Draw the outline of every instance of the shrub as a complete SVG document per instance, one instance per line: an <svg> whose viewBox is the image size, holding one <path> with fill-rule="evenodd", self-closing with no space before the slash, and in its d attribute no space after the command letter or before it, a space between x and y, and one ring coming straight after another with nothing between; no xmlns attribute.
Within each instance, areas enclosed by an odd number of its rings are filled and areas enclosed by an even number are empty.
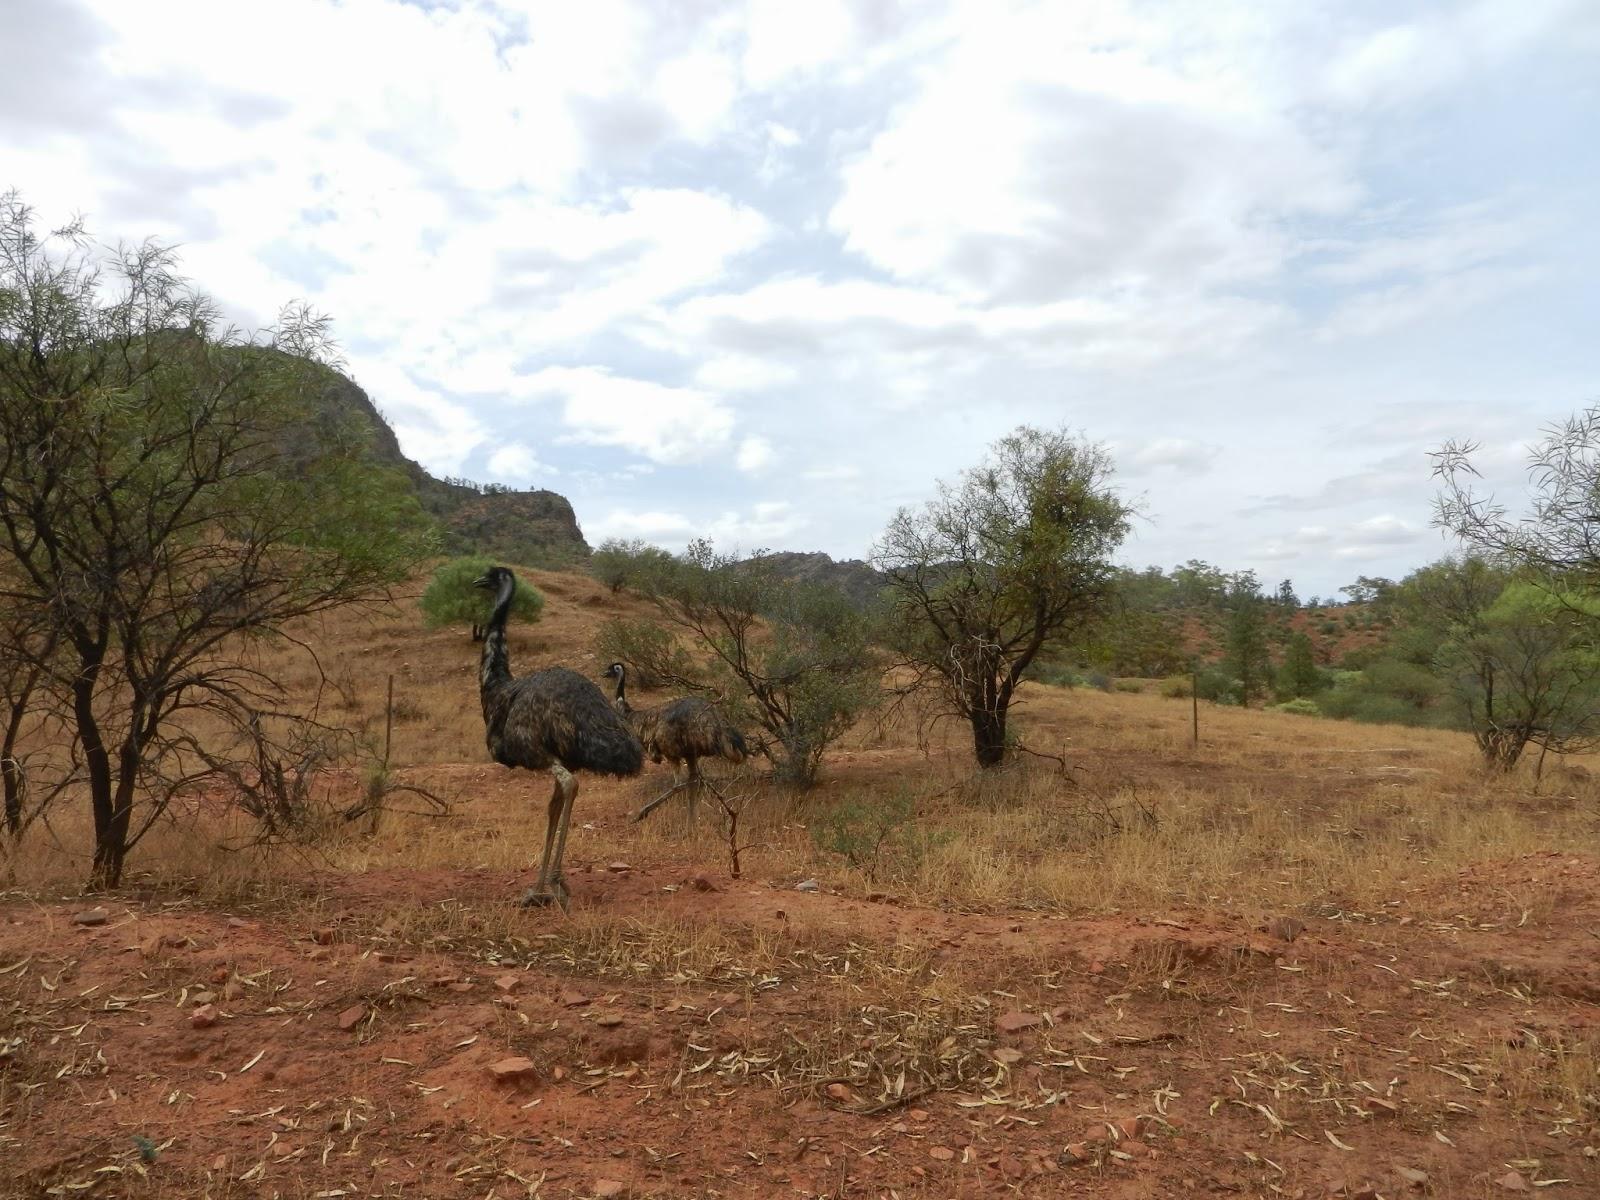
<svg viewBox="0 0 1600 1200"><path fill-rule="evenodd" d="M625 587L640 589L647 586L656 573L670 567L672 560L668 552L638 539L626 540L613 538L603 541L590 557L590 572L615 595Z"/></svg>
<svg viewBox="0 0 1600 1200"><path fill-rule="evenodd" d="M1242 687L1239 681L1220 668L1213 666L1200 672L1198 678L1198 693L1200 698L1222 704L1238 705L1242 700Z"/></svg>
<svg viewBox="0 0 1600 1200"><path fill-rule="evenodd" d="M1116 692L1135 694L1141 693L1145 690L1141 682L1136 679L1116 679L1113 684Z"/></svg>
<svg viewBox="0 0 1600 1200"><path fill-rule="evenodd" d="M1091 671L1084 678L1087 685L1104 692L1110 692L1113 687L1112 679L1107 675L1098 671Z"/></svg>
<svg viewBox="0 0 1600 1200"><path fill-rule="evenodd" d="M1050 686L1069 688L1080 686L1085 682L1070 666L1056 662L1036 662L1026 671L1026 676L1031 680Z"/></svg>
<svg viewBox="0 0 1600 1200"><path fill-rule="evenodd" d="M1316 702L1308 697L1299 697L1271 706L1273 711L1299 715L1314 716L1322 716L1322 711Z"/></svg>
<svg viewBox="0 0 1600 1200"><path fill-rule="evenodd" d="M614 618L603 623L597 633L594 644L597 655L603 663L622 662L628 667L630 683L641 689L646 690L692 682L694 670L690 657L671 632L656 623L645 620Z"/></svg>
<svg viewBox="0 0 1600 1200"><path fill-rule="evenodd" d="M434 572L419 602L427 628L436 628L448 625L469 626L474 642L479 640L492 612L494 597L489 591L473 587L473 582L496 563L488 556L475 555L449 559ZM512 605L512 615L525 622L537 621L544 603L543 595L519 577Z"/></svg>
<svg viewBox="0 0 1600 1200"><path fill-rule="evenodd" d="M1172 675L1161 681L1159 692L1161 696L1169 698L1189 698L1193 692L1193 683L1191 677L1186 675Z"/></svg>

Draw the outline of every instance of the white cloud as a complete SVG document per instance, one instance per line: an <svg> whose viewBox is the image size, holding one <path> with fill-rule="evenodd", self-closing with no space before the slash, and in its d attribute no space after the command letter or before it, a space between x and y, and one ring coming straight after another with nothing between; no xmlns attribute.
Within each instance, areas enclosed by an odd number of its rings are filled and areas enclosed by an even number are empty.
<svg viewBox="0 0 1600 1200"><path fill-rule="evenodd" d="M555 475L557 471L541 462L531 448L520 442L511 442L496 449L488 458L487 465L491 474L498 479L509 479L519 483L526 483L534 479L536 475Z"/></svg>
<svg viewBox="0 0 1600 1200"><path fill-rule="evenodd" d="M548 367L523 380L520 390L527 397L560 399L567 440L625 448L658 463L681 464L701 460L727 443L734 426L733 412L715 396L694 388L672 387L651 381L615 375L603 367Z"/></svg>
<svg viewBox="0 0 1600 1200"><path fill-rule="evenodd" d="M1128 474L1139 474L1151 469L1166 468L1179 473L1192 474L1208 470L1221 451L1221 447L1188 438L1163 437L1154 439L1137 446L1112 448L1118 467Z"/></svg>
<svg viewBox="0 0 1600 1200"><path fill-rule="evenodd" d="M770 441L762 436L748 436L740 443L735 460L738 469L748 474L757 474L776 460L776 453Z"/></svg>
<svg viewBox="0 0 1600 1200"><path fill-rule="evenodd" d="M724 392L757 392L770 390L794 382L798 377L798 371L788 364L754 355L738 354L722 354L701 363L695 370L695 382L714 390Z"/></svg>
<svg viewBox="0 0 1600 1200"><path fill-rule="evenodd" d="M674 550L680 549L695 537L707 537L721 550L745 552L765 548L806 528L809 522L787 501L764 501L754 504L748 512L728 510L704 517L693 517L680 511L613 509L590 527L596 537L639 537Z"/></svg>

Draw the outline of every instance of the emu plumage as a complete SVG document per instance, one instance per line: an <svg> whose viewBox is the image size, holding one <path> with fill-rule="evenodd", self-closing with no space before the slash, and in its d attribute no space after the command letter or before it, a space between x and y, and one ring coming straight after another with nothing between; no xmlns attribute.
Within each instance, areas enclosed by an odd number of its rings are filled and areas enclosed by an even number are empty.
<svg viewBox="0 0 1600 1200"><path fill-rule="evenodd" d="M701 758L719 757L739 766L749 755L743 734L726 720L714 704L700 697L683 697L655 707L636 709L626 700L626 664L612 662L605 673L616 680L614 704L633 729L653 762L671 762L674 770L674 786L642 807L633 818L640 821L678 790L688 787L690 818L694 821L698 788L708 782L700 775L698 763ZM687 767L687 778L680 783L678 776L680 764Z"/></svg>
<svg viewBox="0 0 1600 1200"><path fill-rule="evenodd" d="M573 771L588 771L619 776L638 775L643 765L643 744L591 680L564 667L547 668L517 679L511 675L505 628L516 586L515 575L506 567L493 567L473 585L496 591L496 603L485 633L480 664L480 693L489 752L495 761L509 767L551 771L556 783L550 803L545 843L536 884L522 897L525 905L559 902L566 909L571 897L562 873L565 844L578 785Z"/></svg>

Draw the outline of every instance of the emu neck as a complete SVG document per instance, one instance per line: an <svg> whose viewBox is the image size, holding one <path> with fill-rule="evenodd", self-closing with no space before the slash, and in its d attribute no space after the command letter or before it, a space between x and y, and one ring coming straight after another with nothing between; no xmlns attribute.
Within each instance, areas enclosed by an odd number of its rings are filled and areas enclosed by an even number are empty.
<svg viewBox="0 0 1600 1200"><path fill-rule="evenodd" d="M480 690L486 693L510 683L512 679L505 632L509 611L515 591L515 579L507 579L501 586L483 640L480 667Z"/></svg>
<svg viewBox="0 0 1600 1200"><path fill-rule="evenodd" d="M616 708L627 713L630 709L625 693L626 681L626 668L622 667L618 673L614 702Z"/></svg>

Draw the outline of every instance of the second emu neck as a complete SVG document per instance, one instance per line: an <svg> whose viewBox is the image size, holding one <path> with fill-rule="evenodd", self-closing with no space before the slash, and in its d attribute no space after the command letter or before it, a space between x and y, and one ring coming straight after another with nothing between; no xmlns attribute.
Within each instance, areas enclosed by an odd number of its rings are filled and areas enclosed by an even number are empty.
<svg viewBox="0 0 1600 1200"><path fill-rule="evenodd" d="M505 631L508 615L515 589L515 579L508 579L501 587L496 603L485 632L480 663L480 691L487 693L512 682Z"/></svg>

